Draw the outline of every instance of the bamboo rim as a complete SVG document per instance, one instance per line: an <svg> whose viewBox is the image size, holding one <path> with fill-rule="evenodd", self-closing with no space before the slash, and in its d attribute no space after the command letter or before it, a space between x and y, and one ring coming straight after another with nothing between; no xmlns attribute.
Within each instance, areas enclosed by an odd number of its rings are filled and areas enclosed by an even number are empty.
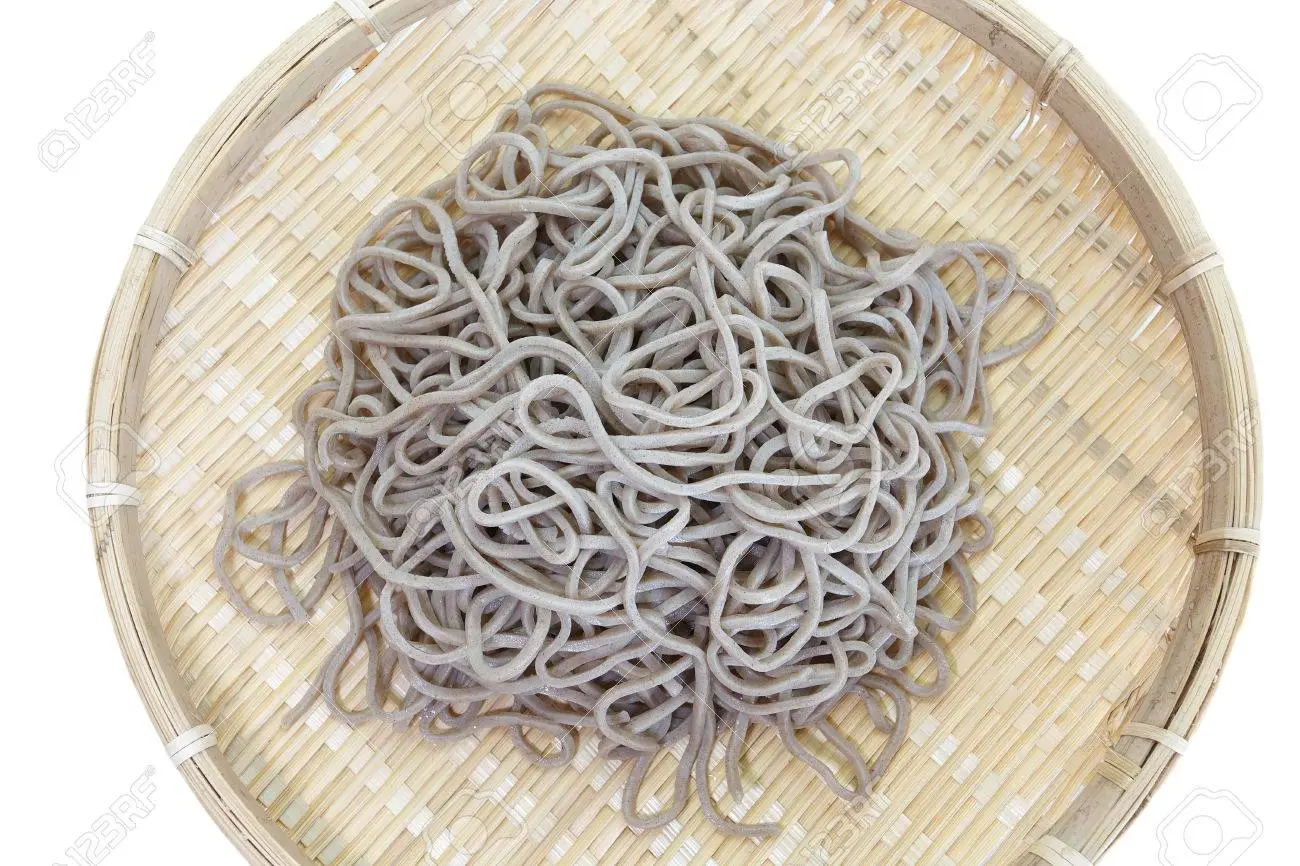
<svg viewBox="0 0 1300 866"><path fill-rule="evenodd" d="M1258 428L1255 388L1241 322L1220 260L1207 262L1208 235L1172 167L1133 115L1068 44L1009 0L906 0L987 49L1020 77L1040 84L1037 91L1071 128L1120 191L1146 239L1167 286L1188 347L1197 392L1202 441L1212 444ZM1215 686L1242 617L1254 566L1260 503L1260 447L1257 435L1242 444L1242 457L1225 472L1203 473L1200 529L1188 595L1162 662L1146 690L1129 708L1129 725L1104 765L1050 830L1015 862L1025 865L1099 858L1131 822L1169 769L1177 753L1159 730L1183 739L1192 735ZM209 217L207 202L223 201L270 139L346 66L371 49L375 31L395 32L449 5L448 0L382 0L371 5L372 22L359 22L337 5L307 23L249 76L213 115L178 163L146 222L186 244L194 243ZM109 315L96 363L89 412L89 483L114 484L114 467L134 465L138 442L128 432L139 419L149 364L164 310L183 272L166 258L138 246L131 252ZM145 570L137 510L128 507L92 511L98 566L115 629L134 682L162 739L168 743L200 722L165 641ZM221 753L208 749L179 767L205 808L250 863L305 864L312 862L248 792ZM1123 788L1111 783L1105 766L1121 765L1133 780Z"/></svg>

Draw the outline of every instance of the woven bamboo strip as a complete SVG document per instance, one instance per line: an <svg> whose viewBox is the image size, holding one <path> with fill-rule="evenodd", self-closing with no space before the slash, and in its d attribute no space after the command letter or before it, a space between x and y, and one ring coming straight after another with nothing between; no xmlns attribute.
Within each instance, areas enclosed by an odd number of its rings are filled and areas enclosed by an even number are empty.
<svg viewBox="0 0 1300 866"><path fill-rule="evenodd" d="M111 482L115 466L140 466L143 507L97 510L94 520L105 590L131 671L164 740L203 721L215 725L220 743L182 767L201 800L251 863L459 863L465 853L534 862L644 861L813 863L856 859L943 864L1014 861L1045 833L1094 860L1131 819L1168 766L1169 749L1108 734L1116 714L1187 735L1208 698L1244 604L1252 558L1235 553L1192 553L1192 531L1258 525L1257 441L1248 358L1222 270L1208 271L1163 303L1157 289L1177 261L1206 238L1169 168L1085 63L1063 66L1048 108L1036 110L1032 85L1059 40L1010 4L951 0L875 3L531 2L436 3L386 0L372 9L386 31L425 21L376 55L361 27L337 7L309 23L244 83L196 139L148 220L200 252L185 276L147 251L133 252L107 325L91 399L92 444L91 480ZM615 808L624 773L583 750L575 768L545 772L529 766L498 736L440 749L378 726L353 730L318 711L290 730L278 723L338 635L342 610L333 604L302 628L263 631L241 622L213 585L209 560L220 491L246 466L295 453L285 414L297 390L317 376L332 270L373 208L440 175L487 117L454 118L468 80L491 102L546 77L576 81L653 113L715 113L806 145L850 145L865 160L861 211L934 238L984 236L1012 245L1061 303L1056 327L1041 347L991 377L1000 422L993 437L968 446L986 481L999 541L977 565L982 599L976 627L951 646L959 678L944 700L919 706L909 743L869 804L851 809L826 792L766 733L755 738L745 761L749 796L734 814L782 819L783 835L763 844L717 835L692 807L664 831L628 832ZM1141 769L1125 791L1097 773L1111 747ZM868 749L878 742L859 707L835 715ZM1203 454L1235 436L1228 472L1202 473ZM1038 311L1028 304L999 323L995 339L1024 331ZM667 795L668 762L654 769L646 793Z"/></svg>

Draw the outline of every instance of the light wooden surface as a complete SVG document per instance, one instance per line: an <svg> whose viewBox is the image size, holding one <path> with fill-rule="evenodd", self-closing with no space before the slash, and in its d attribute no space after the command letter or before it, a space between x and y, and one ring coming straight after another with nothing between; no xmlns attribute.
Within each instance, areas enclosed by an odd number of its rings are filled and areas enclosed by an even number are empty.
<svg viewBox="0 0 1300 866"><path fill-rule="evenodd" d="M530 863L665 859L669 862L1012 862L1047 831L1094 860L1140 807L1171 759L1168 749L1125 737L1115 750L1143 767L1126 790L1095 775L1124 717L1188 734L1209 695L1243 607L1252 557L1190 550L1194 528L1258 525L1258 435L1247 355L1225 278L1217 269L1177 292L1175 308L1157 301L1162 276L1206 236L1163 158L1085 63L1069 70L1047 110L1031 119L1032 85L1058 40L1010 4L947 0L900 3L490 2L453 4L388 1L375 11L390 29L429 19L375 59L363 31L336 7L311 22L249 78L196 139L148 220L198 248L203 260L185 276L142 249L133 254L107 325L91 400L92 452L136 468L145 504L96 512L95 530L105 589L131 671L164 740L204 720L216 726L221 744L181 770L251 863L460 863L466 853ZM668 831L629 832L612 804L624 774L586 754L575 769L540 770L521 763L503 736L441 749L377 726L353 730L320 714L289 730L278 719L332 644L338 609L305 627L261 630L242 622L216 590L209 561L221 489L247 466L294 450L285 415L296 391L316 376L332 268L377 203L436 179L489 118L479 109L546 77L569 79L654 113L715 113L805 145L850 145L863 156L867 177L859 207L874 218L937 238L980 236L1011 244L1061 303L1060 320L1045 344L992 377L999 424L991 440L970 446L986 476L999 542L978 564L982 599L975 627L951 645L959 678L944 700L919 706L911 740L869 805L850 810L768 736L756 740L747 763L751 818L780 814L786 833L762 844L719 836L690 808ZM360 57L364 69L316 99L339 71ZM99 463L90 479L113 482L116 468ZM1008 334L1033 317L1030 310L1002 324ZM864 720L843 712L845 729L867 731ZM1226 470L1202 472L1206 455Z"/></svg>

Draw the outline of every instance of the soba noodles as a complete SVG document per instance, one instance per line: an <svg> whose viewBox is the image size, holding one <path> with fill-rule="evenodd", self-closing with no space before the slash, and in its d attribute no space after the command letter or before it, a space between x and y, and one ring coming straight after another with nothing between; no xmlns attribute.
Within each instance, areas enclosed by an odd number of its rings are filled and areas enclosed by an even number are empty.
<svg viewBox="0 0 1300 866"><path fill-rule="evenodd" d="M471 148L453 175L379 212L339 271L324 378L300 396L293 415L305 458L256 468L231 487L214 563L236 608L261 623L307 622L334 584L343 587L350 627L317 675L326 704L349 722L382 718L440 743L504 727L526 757L545 765L568 763L584 730L607 757L632 764L622 806L632 827L664 826L693 797L712 823L730 832L761 836L778 830L721 809L707 781L715 744L722 753L729 798L739 802L746 734L763 725L846 799L867 794L903 744L912 700L942 693L951 675L941 641L970 622L976 595L968 559L994 537L959 439L987 435L992 418L984 372L1038 342L1050 323L1051 297L1020 279L1012 253L996 244L936 243L880 228L848 209L860 187L861 165L848 149L802 154L722 119L651 119L576 88L543 84L503 111L494 131ZM984 326L1017 294L1035 297L1049 312L1026 338L988 349ZM860 701L884 743L870 756L828 717L840 701ZM639 792L655 758L666 751L677 761L668 802L648 813ZM266 573L282 608L267 612L234 584L241 558ZM268 490L285 491L252 515L241 510ZM364 673L364 695L346 687L354 665Z"/></svg>

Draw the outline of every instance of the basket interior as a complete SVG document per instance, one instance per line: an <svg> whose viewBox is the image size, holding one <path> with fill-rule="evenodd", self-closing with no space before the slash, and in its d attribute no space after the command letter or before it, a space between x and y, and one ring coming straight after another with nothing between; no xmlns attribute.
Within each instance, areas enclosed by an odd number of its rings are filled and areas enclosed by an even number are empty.
<svg viewBox="0 0 1300 866"><path fill-rule="evenodd" d="M899 2L556 1L453 3L346 73L277 137L228 201L215 203L200 255L171 300L144 394L141 531L152 590L166 636L193 700L246 785L311 858L326 864L458 864L480 857L521 863L670 862L864 862L965 864L1007 860L1059 813L1101 760L1109 715L1156 661L1186 589L1195 496L1184 494L1200 453L1195 396L1186 349L1172 311L1157 304L1151 256L1117 191L1054 113L1033 111L1031 88L967 38ZM264 630L243 621L218 590L210 561L224 489L248 467L301 453L287 416L295 395L318 376L334 270L376 208L443 175L491 121L496 104L547 78L579 83L652 114L717 114L802 146L848 146L865 161L860 212L933 239L987 237L1015 248L1029 277L1049 287L1060 305L1056 327L1035 351L992 371L995 434L967 447L987 486L998 541L976 564L981 596L974 626L951 643L956 684L940 701L917 704L909 741L868 803L850 808L768 734L751 737L745 763L746 801L721 805L752 820L779 819L784 833L762 842L715 832L692 805L662 831L632 832L617 810L625 770L598 757L585 741L574 767L547 770L524 763L501 732L442 748L377 724L351 727L318 709L294 727L280 725L343 630L343 605L327 603L308 625ZM845 706L834 718L870 751L875 735L861 705ZM664 797L671 767L662 762L644 792ZM999 323L1005 337L1042 310L1022 310Z"/></svg>

